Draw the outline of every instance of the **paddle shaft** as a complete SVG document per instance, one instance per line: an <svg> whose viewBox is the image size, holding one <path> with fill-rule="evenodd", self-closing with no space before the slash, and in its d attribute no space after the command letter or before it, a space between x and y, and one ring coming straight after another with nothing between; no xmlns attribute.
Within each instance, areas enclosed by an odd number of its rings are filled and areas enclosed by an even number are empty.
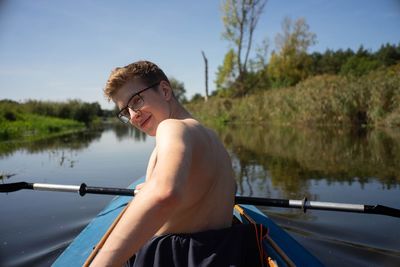
<svg viewBox="0 0 400 267"><path fill-rule="evenodd" d="M236 196L235 200L236 204L248 204L252 205L276 207L287 208L295 208L302 209L305 213L307 209L322 210L332 211L351 212L355 213L378 214L387 215L395 217L400 217L400 210L394 208L388 207L381 205L366 205L358 204L338 203L330 202L308 201L306 198L302 200L278 199L249 197Z"/></svg>
<svg viewBox="0 0 400 267"><path fill-rule="evenodd" d="M19 183L4 184L0 184L0 192L12 192L24 189L29 189L41 191L49 191L68 192L79 193L82 197L86 194L116 195L130 196L134 196L136 190L131 189L117 188L97 187L87 186L84 182L80 185L67 185L53 184L37 183L17 182Z"/></svg>
<svg viewBox="0 0 400 267"><path fill-rule="evenodd" d="M306 198L302 200L279 199L236 196L235 201L236 204L243 204L287 208L297 208L301 209L305 212L308 209L362 213L371 214L378 214L391 216L400 218L400 210L393 208L380 205L368 205L356 204L336 203L330 202L308 201ZM84 182L80 186L76 185L66 185L52 184L34 183L18 182L20 183L0 184L0 192L12 192L24 189L30 189L44 191L72 192L79 193L82 197L86 194L116 195L133 196L139 191L133 189L115 188L97 187L87 186Z"/></svg>

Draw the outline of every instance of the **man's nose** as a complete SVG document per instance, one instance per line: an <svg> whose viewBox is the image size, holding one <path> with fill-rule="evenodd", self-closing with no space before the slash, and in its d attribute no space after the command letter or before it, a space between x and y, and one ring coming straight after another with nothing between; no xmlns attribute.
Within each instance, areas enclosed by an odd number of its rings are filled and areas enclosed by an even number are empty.
<svg viewBox="0 0 400 267"><path fill-rule="evenodd" d="M140 110L136 111L132 110L134 109L128 108L130 116L130 119L133 120L137 119L140 115Z"/></svg>

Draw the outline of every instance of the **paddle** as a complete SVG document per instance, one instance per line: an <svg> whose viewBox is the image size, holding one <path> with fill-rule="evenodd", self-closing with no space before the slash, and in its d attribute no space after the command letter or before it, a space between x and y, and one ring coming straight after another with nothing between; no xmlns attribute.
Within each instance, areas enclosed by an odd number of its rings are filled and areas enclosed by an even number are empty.
<svg viewBox="0 0 400 267"><path fill-rule="evenodd" d="M396 217L400 217L400 210L382 205L366 205L358 204L336 203L330 202L308 201L306 198L302 200L278 199L236 196L235 199L236 204L244 204L288 208L296 208L303 209L304 213L308 209L323 210L349 212L384 215ZM138 191L133 189L115 188L95 187L87 186L84 182L80 186L76 185L70 185L48 184L38 183L16 182L18 183L0 184L0 193L7 193L25 189L45 191L78 192L82 197L86 194L124 195L125 196L134 196Z"/></svg>
<svg viewBox="0 0 400 267"><path fill-rule="evenodd" d="M308 209L323 210L334 211L351 212L358 213L375 214L391 216L400 218L400 210L394 208L381 205L366 205L360 204L338 203L330 202L308 201L306 197L302 200L279 199L263 198L236 196L236 204L248 204L262 206L278 207L287 208L296 208L303 209L304 213Z"/></svg>

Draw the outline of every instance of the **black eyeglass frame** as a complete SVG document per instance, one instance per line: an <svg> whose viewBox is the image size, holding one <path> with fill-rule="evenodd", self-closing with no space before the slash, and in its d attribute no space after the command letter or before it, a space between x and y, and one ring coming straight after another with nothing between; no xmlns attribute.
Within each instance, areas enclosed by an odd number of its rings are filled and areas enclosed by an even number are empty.
<svg viewBox="0 0 400 267"><path fill-rule="evenodd" d="M120 121L124 123L128 123L130 119L123 115L123 112L128 109L130 109L134 111L134 112L138 112L143 106L144 102L144 99L139 95L145 91L158 85L162 82L160 81L158 82L153 84L143 89L142 89L131 96L128 101L126 106L121 109L116 115ZM142 105L140 107L136 108L130 107L129 104L134 97L137 97L135 96L139 96L142 101ZM128 119L126 120L122 119L124 118ZM129 114L129 111L128 112Z"/></svg>

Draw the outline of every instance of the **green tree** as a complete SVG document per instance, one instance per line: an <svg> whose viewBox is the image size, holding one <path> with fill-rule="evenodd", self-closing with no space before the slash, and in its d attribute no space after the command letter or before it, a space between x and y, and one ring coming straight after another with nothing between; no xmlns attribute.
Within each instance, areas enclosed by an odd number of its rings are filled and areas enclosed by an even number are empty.
<svg viewBox="0 0 400 267"><path fill-rule="evenodd" d="M383 65L388 66L393 65L400 61L400 42L396 47L395 45L391 45L388 43L386 44L381 46L381 47L376 53L376 57Z"/></svg>
<svg viewBox="0 0 400 267"><path fill-rule="evenodd" d="M196 102L203 101L203 99L204 99L202 95L198 93L197 93L193 95L190 101L191 102Z"/></svg>
<svg viewBox="0 0 400 267"><path fill-rule="evenodd" d="M217 71L215 83L216 85L217 91L221 92L230 88L231 87L235 80L237 69L236 71L235 65L236 55L233 49L230 49L225 56L224 59L222 66L219 66Z"/></svg>
<svg viewBox="0 0 400 267"><path fill-rule="evenodd" d="M376 69L383 65L379 62L371 52L367 50L361 45L355 54L348 58L346 62L342 66L340 70L340 74L343 75L361 76L370 72L371 71Z"/></svg>
<svg viewBox="0 0 400 267"><path fill-rule="evenodd" d="M222 6L223 15L222 18L225 29L222 36L233 45L233 51L234 57L231 55L232 51L228 52L235 66L230 70L238 70L235 74L237 95L242 95L246 93L246 87L244 82L243 82L248 71L247 66L252 45L254 31L267 1L265 0L226 0ZM234 75L230 75L225 75L226 77Z"/></svg>
<svg viewBox="0 0 400 267"><path fill-rule="evenodd" d="M187 100L185 96L186 90L184 86L184 83L179 81L173 77L170 77L169 80L175 96L179 102L183 103L187 102Z"/></svg>
<svg viewBox="0 0 400 267"><path fill-rule="evenodd" d="M250 67L252 71L256 71L256 72L264 70L267 66L268 65L267 58L268 58L269 42L268 38L265 38L262 42L261 44L256 47L256 55L254 60L250 60Z"/></svg>
<svg viewBox="0 0 400 267"><path fill-rule="evenodd" d="M351 49L344 50L340 49L335 51L328 49L322 54L318 52L314 52L310 55L312 62L310 69L310 75L329 74L339 74L342 67L347 61L351 57L355 54Z"/></svg>
<svg viewBox="0 0 400 267"><path fill-rule="evenodd" d="M293 22L288 16L283 20L282 27L283 33L276 36L276 41L277 52L273 51L271 57L268 67L268 74L274 86L291 86L304 79L309 75L312 63L312 58L307 53L308 48L316 43L316 35L309 30L309 26L306 22L304 18L300 18Z"/></svg>
<svg viewBox="0 0 400 267"><path fill-rule="evenodd" d="M368 73L373 70L375 70L381 66L381 64L378 60L368 57L356 55L350 58L349 58L347 62L343 65L339 74L344 75L361 76Z"/></svg>

